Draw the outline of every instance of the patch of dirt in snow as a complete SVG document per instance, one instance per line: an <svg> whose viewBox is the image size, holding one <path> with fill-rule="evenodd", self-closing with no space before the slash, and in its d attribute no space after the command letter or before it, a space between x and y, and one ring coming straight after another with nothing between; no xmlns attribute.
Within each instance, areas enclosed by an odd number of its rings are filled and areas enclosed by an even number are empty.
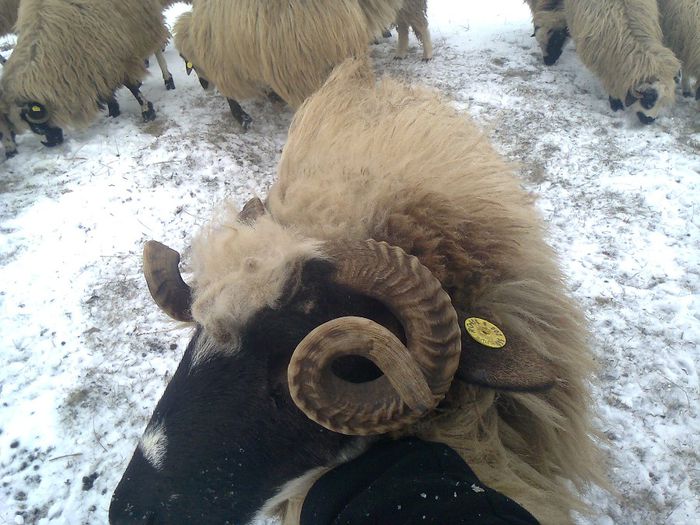
<svg viewBox="0 0 700 525"><path fill-rule="evenodd" d="M165 52L178 89L166 93L156 67L143 89L158 111L156 122L141 123L138 107L125 90L119 92L122 115L114 120L103 116L85 131L68 133L64 146L46 150L33 135L18 136L19 156L0 164L0 323L4 337L0 343L0 522L12 523L18 514L27 523L105 523L110 497L159 398L186 347L190 333L165 319L151 300L141 274L141 249L147 239L160 239L182 252L186 280L191 237L226 196L241 205L252 195L264 196L274 177L292 111L270 101L241 102L255 122L244 134L231 117L225 100L216 93L203 91L194 77L186 77L177 52L171 47ZM650 127L640 126L634 116L611 112L599 82L581 66L570 44L555 67L545 67L531 33L526 7L494 2L494 17L475 20L471 10L454 9L454 2L434 0L430 7L436 58L428 64L420 61L420 46L412 37L409 59L394 61L395 36L371 48L378 72L436 87L480 123L499 150L516 164L525 186L535 194L575 294L588 312L600 373L595 389L601 428L609 440L610 479L620 498L595 490L588 495L599 514L582 523L693 523L700 510L698 342L700 338L700 110L685 98Z"/></svg>

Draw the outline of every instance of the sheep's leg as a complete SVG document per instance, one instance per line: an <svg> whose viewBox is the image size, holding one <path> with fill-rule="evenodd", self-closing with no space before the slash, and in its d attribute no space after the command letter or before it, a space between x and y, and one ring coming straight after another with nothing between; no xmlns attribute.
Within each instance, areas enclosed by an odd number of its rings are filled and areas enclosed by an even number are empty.
<svg viewBox="0 0 700 525"><path fill-rule="evenodd" d="M396 59L402 59L406 58L408 49L408 39L409 27L407 23L403 22L397 22L398 45L396 53L394 57Z"/></svg>
<svg viewBox="0 0 700 525"><path fill-rule="evenodd" d="M423 47L423 56L422 60L427 62L432 59L433 53L432 42L427 20L423 16L423 20L420 21L420 27L414 25L413 28L415 33L417 37L421 42Z"/></svg>
<svg viewBox="0 0 700 525"><path fill-rule="evenodd" d="M141 107L142 117L145 122L151 121L155 119L156 115L155 111L151 102L150 102L140 93L141 82L134 84L127 83L125 85L130 91L137 101Z"/></svg>
<svg viewBox="0 0 700 525"><path fill-rule="evenodd" d="M237 101L233 99L227 98L227 99L231 112L236 120L237 120L244 130L248 130L252 122L252 118L246 113Z"/></svg>
<svg viewBox="0 0 700 525"><path fill-rule="evenodd" d="M155 56L161 70L166 90L171 90L175 89L174 81L171 73L170 72L162 50L158 50L155 54Z"/></svg>
<svg viewBox="0 0 700 525"><path fill-rule="evenodd" d="M109 117L113 117L114 118L119 116L120 114L120 107L118 103L114 97L111 98L111 99L107 101L108 115Z"/></svg>
<svg viewBox="0 0 700 525"><path fill-rule="evenodd" d="M5 156L9 159L17 154L17 147L15 141L15 135L8 124L5 118L0 114L0 142L1 140L5 150Z"/></svg>

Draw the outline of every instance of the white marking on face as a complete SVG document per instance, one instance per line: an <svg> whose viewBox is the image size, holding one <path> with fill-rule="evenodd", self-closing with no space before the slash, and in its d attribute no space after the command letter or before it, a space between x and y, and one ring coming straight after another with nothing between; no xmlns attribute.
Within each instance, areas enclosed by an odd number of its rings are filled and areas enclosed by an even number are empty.
<svg viewBox="0 0 700 525"><path fill-rule="evenodd" d="M225 344L217 341L212 337L205 333L200 338L192 355L189 371L190 375L195 368L209 360L211 358L220 353L227 355L232 355L239 351L240 347L240 341L236 334L231 334L231 340Z"/></svg>
<svg viewBox="0 0 700 525"><path fill-rule="evenodd" d="M147 428L142 437L138 446L145 458L155 469L160 470L162 467L166 456L167 444L167 438L164 424L161 422Z"/></svg>

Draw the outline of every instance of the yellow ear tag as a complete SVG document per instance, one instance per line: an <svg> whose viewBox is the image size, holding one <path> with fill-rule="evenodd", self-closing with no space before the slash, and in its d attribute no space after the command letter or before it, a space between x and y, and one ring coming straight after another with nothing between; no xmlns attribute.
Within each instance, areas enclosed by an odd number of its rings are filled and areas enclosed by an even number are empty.
<svg viewBox="0 0 700 525"><path fill-rule="evenodd" d="M32 112L40 112L42 111L41 107L34 105L36 106L32 106L31 109Z"/></svg>
<svg viewBox="0 0 700 525"><path fill-rule="evenodd" d="M191 69L193 68L193 64L192 63L188 61L187 63L186 61L186 68Z"/></svg>
<svg viewBox="0 0 700 525"><path fill-rule="evenodd" d="M502 331L496 326L490 322L480 318L473 317L465 319L465 327L469 335L476 341L482 345L491 348L498 349L503 348L506 344L506 338Z"/></svg>

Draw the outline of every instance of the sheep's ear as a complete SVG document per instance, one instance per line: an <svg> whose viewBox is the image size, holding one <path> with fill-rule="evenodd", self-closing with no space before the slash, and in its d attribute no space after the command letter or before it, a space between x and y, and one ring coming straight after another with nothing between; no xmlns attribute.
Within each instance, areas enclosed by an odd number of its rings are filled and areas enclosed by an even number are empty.
<svg viewBox="0 0 700 525"><path fill-rule="evenodd" d="M460 356L460 362L456 377L468 383L501 390L527 392L544 391L555 385L556 377L553 365L521 340L511 334L503 334L496 324L490 322L487 317L460 316L462 336L462 350Z"/></svg>

